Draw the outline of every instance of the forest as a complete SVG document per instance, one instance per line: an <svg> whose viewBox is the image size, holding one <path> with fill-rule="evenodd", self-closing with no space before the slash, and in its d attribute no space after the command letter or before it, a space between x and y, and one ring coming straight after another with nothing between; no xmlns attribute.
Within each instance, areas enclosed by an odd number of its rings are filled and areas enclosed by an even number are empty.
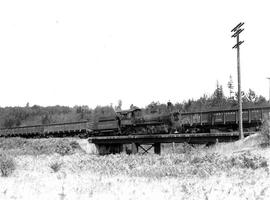
<svg viewBox="0 0 270 200"><path fill-rule="evenodd" d="M44 107L37 105L30 106L28 102L25 107L0 107L0 128L8 128L20 126L34 125L56 123L72 122L89 120L93 120L100 116L105 116L114 115L115 111L122 109L122 101L118 100L118 105L97 106L96 108L89 108L87 105L70 107L57 105L55 106ZM238 97L237 93L233 91L233 84L231 80L227 84L230 96L225 96L222 85L217 84L214 92L210 95L205 94L198 99L189 99L180 103L176 103L166 102L167 103L152 102L144 108L142 108L143 113L147 114L154 113L160 113L160 114L168 112L168 104L172 110L177 110L181 112L187 112L202 111L224 109L233 109L238 107ZM268 106L270 105L266 98L260 95L257 95L251 88L246 92L242 91L242 100L243 108L251 107Z"/></svg>

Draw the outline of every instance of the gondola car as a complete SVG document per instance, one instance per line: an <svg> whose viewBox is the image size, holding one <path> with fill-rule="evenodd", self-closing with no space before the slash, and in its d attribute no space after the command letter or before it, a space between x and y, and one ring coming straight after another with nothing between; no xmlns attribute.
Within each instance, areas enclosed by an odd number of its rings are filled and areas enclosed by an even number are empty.
<svg viewBox="0 0 270 200"><path fill-rule="evenodd" d="M228 109L226 110L217 110L197 112L181 113L181 120L182 128L183 132L192 133L200 132L227 131L236 131L238 128L239 117L238 113L238 109ZM261 125L264 120L270 120L270 106L266 107L260 107L244 108L242 111L242 115L243 125L244 131L254 131L259 129Z"/></svg>

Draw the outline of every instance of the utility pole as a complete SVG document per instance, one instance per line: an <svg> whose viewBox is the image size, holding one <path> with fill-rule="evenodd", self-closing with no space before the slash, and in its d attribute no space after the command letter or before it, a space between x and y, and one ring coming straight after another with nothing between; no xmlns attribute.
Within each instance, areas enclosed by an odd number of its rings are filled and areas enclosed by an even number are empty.
<svg viewBox="0 0 270 200"><path fill-rule="evenodd" d="M270 77L267 77L267 78L269 81L269 101L268 101L270 104Z"/></svg>
<svg viewBox="0 0 270 200"><path fill-rule="evenodd" d="M241 79L240 62L240 45L245 41L240 41L239 38L240 33L245 29L241 29L241 28L244 24L245 23L241 22L230 31L235 33L230 37L236 38L237 43L232 47L233 49L236 48L237 50L237 64L238 82L238 98L239 110L238 112L239 116L238 120L239 128L239 138L242 139L244 138L243 131L242 113L242 101L241 84Z"/></svg>

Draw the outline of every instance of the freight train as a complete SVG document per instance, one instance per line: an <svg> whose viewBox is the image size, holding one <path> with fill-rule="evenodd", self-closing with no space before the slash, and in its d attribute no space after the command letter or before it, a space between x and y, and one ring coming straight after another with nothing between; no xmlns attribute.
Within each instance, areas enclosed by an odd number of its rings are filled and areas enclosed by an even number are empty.
<svg viewBox="0 0 270 200"><path fill-rule="evenodd" d="M216 110L196 112L190 112L182 113L178 111L170 111L170 108L166 114L151 113L147 115L143 114L141 109L135 107L131 109L117 112L112 116L102 116L92 121L88 121L67 123L18 127L6 129L0 129L0 137L51 137L67 137L78 136L83 137L116 135L163 134L180 133L219 132L223 132L236 131L238 128L238 109L222 110ZM243 108L243 123L244 131L255 131L259 130L264 120L270 120L270 106L264 107Z"/></svg>

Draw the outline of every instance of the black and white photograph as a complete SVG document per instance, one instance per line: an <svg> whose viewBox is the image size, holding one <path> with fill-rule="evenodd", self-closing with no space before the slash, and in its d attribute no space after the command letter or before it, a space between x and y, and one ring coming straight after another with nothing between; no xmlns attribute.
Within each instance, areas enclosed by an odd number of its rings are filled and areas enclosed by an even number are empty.
<svg viewBox="0 0 270 200"><path fill-rule="evenodd" d="M189 0L135 0L0 0L0 200L198 200L270 200L270 25L270 2L266 0L253 1L249 0Z"/></svg>

